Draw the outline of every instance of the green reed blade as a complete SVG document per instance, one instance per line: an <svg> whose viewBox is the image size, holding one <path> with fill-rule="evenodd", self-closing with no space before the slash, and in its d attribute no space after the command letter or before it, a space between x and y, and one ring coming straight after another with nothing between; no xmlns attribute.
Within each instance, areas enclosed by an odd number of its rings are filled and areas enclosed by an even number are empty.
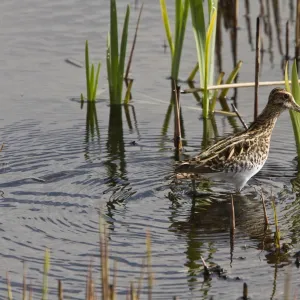
<svg viewBox="0 0 300 300"><path fill-rule="evenodd" d="M45 250L44 263L43 281L42 299L43 300L47 300L48 292L48 274L50 267L50 256L49 249L47 249Z"/></svg>
<svg viewBox="0 0 300 300"><path fill-rule="evenodd" d="M226 79L226 84L231 84L233 82L237 75L242 65L242 61L239 61L235 68L232 71L228 77L227 81ZM229 90L229 88L225 88L227 89L223 89L219 96L219 98L225 98Z"/></svg>
<svg viewBox="0 0 300 300"><path fill-rule="evenodd" d="M217 99L218 91L220 90L216 89L213 94L213 96L211 102L210 108L210 112L214 112L215 110L216 103ZM222 81L225 74L226 73L222 72L219 75L219 76L217 80L216 85L220 85Z"/></svg>
<svg viewBox="0 0 300 300"><path fill-rule="evenodd" d="M93 101L94 99L93 100L94 86L94 74L95 76L94 71L95 73L94 68L94 64L91 64L90 80L89 84L90 94L90 99L89 97L88 101Z"/></svg>
<svg viewBox="0 0 300 300"><path fill-rule="evenodd" d="M119 104L121 104L122 94L123 85L124 69L126 53L127 44L128 32L128 25L129 21L130 11L129 5L127 5L126 13L124 22L123 27L122 37L121 42L120 56L119 65L118 87L118 94L119 92L118 98Z"/></svg>
<svg viewBox="0 0 300 300"><path fill-rule="evenodd" d="M289 81L288 68L288 63L287 61L285 68L284 81L285 79L285 89L289 92L291 92Z"/></svg>
<svg viewBox="0 0 300 300"><path fill-rule="evenodd" d="M213 30L215 26L216 20L216 10L213 8L212 16L209 25L206 36L205 49L205 69L204 84L204 88L203 109L203 117L206 118L208 117L209 109L209 93L207 89L208 87L208 83L211 66L210 65L210 54L211 56L210 49L210 45L212 41L212 36Z"/></svg>
<svg viewBox="0 0 300 300"><path fill-rule="evenodd" d="M99 76L100 72L101 64L99 61L97 68L95 80L94 85L93 94L92 96L93 100L96 100L97 91L98 87Z"/></svg>
<svg viewBox="0 0 300 300"><path fill-rule="evenodd" d="M166 33L166 35L169 45L172 58L173 58L174 52L174 48L170 26L168 14L166 5L165 0L160 0L160 4L161 10L162 18L164 25Z"/></svg>
<svg viewBox="0 0 300 300"><path fill-rule="evenodd" d="M299 113L290 110L290 114L292 122L294 134L296 144L298 159L299 163L300 161L300 118ZM300 89L298 79L297 64L296 60L295 60L292 67L292 93L294 98L298 105L299 103L300 105Z"/></svg>
<svg viewBox="0 0 300 300"><path fill-rule="evenodd" d="M204 55L205 51L205 42L206 38L205 21L202 1L196 0L190 0L190 6L192 22L193 29L196 43L198 61L200 74L200 86L203 87L204 85L204 79L205 57Z"/></svg>
<svg viewBox="0 0 300 300"><path fill-rule="evenodd" d="M86 80L87 94L87 98L89 101L90 97L90 84L89 86L90 81L90 77L89 62L89 53L88 42L86 39L85 50L85 60L86 76Z"/></svg>
<svg viewBox="0 0 300 300"><path fill-rule="evenodd" d="M118 83L119 77L118 73L119 69L119 56L118 35L118 28L117 13L116 2L115 0L111 0L110 15L110 44L111 42L110 49L110 54L111 76L111 87L114 92L113 91L115 97L109 100L115 103L119 101L116 98L115 100L116 94L114 93L118 93Z"/></svg>
<svg viewBox="0 0 300 300"><path fill-rule="evenodd" d="M198 61L195 66L187 79L188 83L189 82L193 81L195 76L199 69L199 66Z"/></svg>
<svg viewBox="0 0 300 300"><path fill-rule="evenodd" d="M109 91L110 99L113 99L112 81L111 66L111 50L110 39L110 35L108 32L107 39L107 46L106 57L107 71L107 75L109 86Z"/></svg>
<svg viewBox="0 0 300 300"><path fill-rule="evenodd" d="M211 85L213 84L214 78L215 55L216 35L216 29L217 17L218 9L217 11L218 5L218 0L212 1L213 0L209 1L209 5L208 7L209 11L208 11L210 19L209 18L209 23L210 23L212 18L212 14L215 10L215 15L216 13L214 24L211 35L210 50L209 48L210 55L209 74L208 84Z"/></svg>
<svg viewBox="0 0 300 300"><path fill-rule="evenodd" d="M125 96L124 100L124 104L128 105L127 104L129 103L131 91L132 86L133 82L133 80L131 79L129 80L128 81L128 85Z"/></svg>
<svg viewBox="0 0 300 300"><path fill-rule="evenodd" d="M176 3L176 19L175 24L176 22L175 39L175 44L173 56L172 60L172 64L171 77L176 80L178 79L179 70L182 51L185 34L186 24L188 15L189 7L189 0L184 0L184 4L181 0L177 0Z"/></svg>

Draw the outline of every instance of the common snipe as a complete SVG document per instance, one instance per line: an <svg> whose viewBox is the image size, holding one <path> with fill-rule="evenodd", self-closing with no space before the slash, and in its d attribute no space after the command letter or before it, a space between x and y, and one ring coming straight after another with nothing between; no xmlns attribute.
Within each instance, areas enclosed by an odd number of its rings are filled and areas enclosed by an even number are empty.
<svg viewBox="0 0 300 300"><path fill-rule="evenodd" d="M295 100L291 94L283 89L279 88L274 88L270 93L267 105L261 113L248 129L244 131L228 137L207 148L206 150L193 158L185 161L181 161L176 168L177 178L191 178L192 180L204 178L210 178L213 180L222 180L227 181L233 184L239 193L250 178L260 171L268 157L270 142L272 131L279 116L284 110L289 109L300 112L300 106L296 104Z"/></svg>

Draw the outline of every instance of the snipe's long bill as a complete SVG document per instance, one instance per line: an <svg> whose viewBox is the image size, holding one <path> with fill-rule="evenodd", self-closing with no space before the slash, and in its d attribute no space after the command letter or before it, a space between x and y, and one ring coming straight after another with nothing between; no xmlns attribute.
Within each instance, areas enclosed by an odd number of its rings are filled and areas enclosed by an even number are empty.
<svg viewBox="0 0 300 300"><path fill-rule="evenodd" d="M179 163L176 168L177 178L188 178L193 179L210 178L213 180L221 180L229 182L233 184L239 193L250 178L260 171L268 158L271 135L276 122L280 114L287 109L300 112L300 106L296 104L295 100L291 94L285 90L280 88L275 88L270 93L267 105L262 112L247 130L228 137L207 148L206 150L191 159Z"/></svg>

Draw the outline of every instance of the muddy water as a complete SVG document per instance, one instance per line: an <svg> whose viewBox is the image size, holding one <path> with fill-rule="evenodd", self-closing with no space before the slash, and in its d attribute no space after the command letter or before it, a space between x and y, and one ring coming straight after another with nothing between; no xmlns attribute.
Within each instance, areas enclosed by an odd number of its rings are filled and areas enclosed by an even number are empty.
<svg viewBox="0 0 300 300"><path fill-rule="evenodd" d="M162 127L167 114L170 96L170 83L165 79L170 69L169 51L164 52L164 35L158 3L145 3L132 70L135 79L133 91L133 106L127 110L123 108L109 109L104 61L109 13L109 4L96 1L83 2L74 0L45 2L33 0L22 3L14 0L1 3L2 16L0 30L0 87L2 99L1 112L1 142L6 143L1 158L0 188L5 194L0 200L0 294L6 295L6 271L10 271L14 294L20 297L22 287L22 262L27 261L28 275L36 295L40 293L45 246L51 248L51 270L49 276L49 289L53 299L56 292L57 279L62 279L66 295L72 299L83 299L87 267L92 261L98 274L98 211L102 214L109 225L111 256L118 264L118 293L125 298L129 282L139 277L145 250L145 232L150 229L152 241L152 268L155 275L154 298L170 298L176 295L181 298L220 299L236 299L242 295L242 282L247 282L252 299L282 299L286 273L291 273L292 293L299 288L298 278L299 274L292 256L299 248L299 198L292 191L292 183L297 173L293 135L288 113L282 115L274 132L269 160L261 172L249 182L242 195L235 198L236 226L234 237L230 238L229 202L231 188L224 184L213 184L208 188L215 193L202 199L193 199L188 195L189 183L174 185L167 177L172 174L174 159L172 139L172 118L168 129ZM86 120L86 106L82 111L75 98L85 89L84 70L64 63L66 57L82 61L84 40L89 38L93 61L102 60L100 87L106 89L97 105L98 129ZM277 38L272 1L266 1L264 13L269 15L270 27L263 27L264 47L261 80L278 80L282 78L280 47L284 44L282 34ZM271 204L269 200L271 192L275 195L283 241L293 247L290 256L277 259L272 255L269 240L273 237L274 225L265 232L261 204L255 189L262 185L265 189L268 215L273 223ZM199 120L200 112L192 95L182 97L186 147L186 155L196 154L203 146L203 122ZM249 38L243 0L240 4L238 39L236 60L244 60L239 81L254 81L254 41ZM180 77L186 78L195 63L196 54L192 31L188 28ZM252 120L253 89L241 89L237 93L238 108L248 122ZM229 74L233 65L230 40L230 31L222 28L222 70ZM216 116L217 135L221 136L238 129L233 122L221 116ZM209 280L203 280L202 255L210 267L219 265L223 272L214 272ZM282 31L291 11L285 1L279 1L281 18L278 22ZM255 18L260 12L259 4L250 1L250 30L254 38ZM260 88L260 110L265 104L270 88ZM131 39L138 13L132 8ZM121 16L124 12L126 1L117 1ZM115 121L121 116L122 122Z"/></svg>

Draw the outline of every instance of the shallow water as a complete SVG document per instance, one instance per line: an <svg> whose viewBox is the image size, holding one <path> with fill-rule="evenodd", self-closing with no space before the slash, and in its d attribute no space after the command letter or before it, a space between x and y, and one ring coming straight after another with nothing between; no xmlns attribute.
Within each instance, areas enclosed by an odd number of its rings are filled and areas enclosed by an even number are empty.
<svg viewBox="0 0 300 300"><path fill-rule="evenodd" d="M211 295L218 299L236 299L242 295L242 282L247 282L252 299L282 299L285 276L291 272L292 294L299 288L298 273L292 254L299 250L299 196L292 192L291 180L295 179L297 172L293 134L288 112L282 115L274 132L269 159L262 171L250 181L243 194L235 199L236 229L233 241L230 237L230 189L226 184L212 183L213 195L193 201L188 194L190 183L175 185L169 177L172 173L174 161L172 119L168 130L162 129L170 100L170 83L166 78L170 69L169 54L163 51L164 35L158 3L145 3L132 69L134 78L132 107L115 109L109 108L104 60L109 17L109 5L100 1L54 1L50 4L34 0L23 3L13 0L2 3L3 15L0 28L0 87L2 96L1 117L1 141L6 145L1 154L0 188L4 193L0 213L0 294L6 295L6 271L9 271L14 293L19 296L22 289L22 261L26 261L34 292L37 296L42 278L44 248L51 248L50 294L56 295L56 279L62 279L66 296L72 299L83 299L87 269L92 259L95 271L99 275L98 216L99 210L109 225L111 257L118 263L118 293L125 297L130 282L139 278L145 251L145 238L147 230L151 231L152 249L152 267L155 279L153 294L155 299L172 297L209 299ZM66 57L82 61L84 40L89 38L93 59L102 61L100 87L106 89L96 106L100 133L86 125L86 107L81 111L79 102L71 100L85 90L84 71L64 63ZM294 247L289 257L276 262L271 254L268 242L273 236L274 225L265 233L261 201L253 188L261 185L265 188L269 219L273 222L270 200L271 191L275 195L283 241ZM186 155L193 155L202 149L203 122L199 119L200 111L192 95L185 95L182 99L186 146ZM248 39L244 5L240 3L237 58L244 61L239 78L240 82L254 80L254 53ZM265 49L261 80L278 80L282 78L281 59L271 6L272 41L263 33ZM195 64L196 54L192 32L189 26L186 38L181 74L184 79ZM246 121L251 122L253 115L253 89L240 89L237 93L238 108ZM223 30L222 69L229 74L233 65L228 31ZM214 274L210 280L204 282L201 255L210 266L218 265L226 271L226 278ZM215 116L219 137L234 130L225 117ZM251 1L251 34L255 37L255 19L259 12L259 5ZM281 1L281 31L291 12L285 1ZM260 88L260 110L265 104L270 88ZM131 38L134 31L138 11L132 9ZM127 1L117 2L122 16ZM114 122L122 114L122 123Z"/></svg>

